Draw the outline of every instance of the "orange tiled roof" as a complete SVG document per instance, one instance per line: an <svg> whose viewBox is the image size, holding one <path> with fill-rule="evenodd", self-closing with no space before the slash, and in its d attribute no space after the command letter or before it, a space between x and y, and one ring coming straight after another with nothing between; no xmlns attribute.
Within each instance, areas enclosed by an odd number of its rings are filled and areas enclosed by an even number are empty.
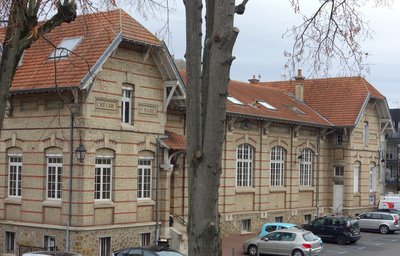
<svg viewBox="0 0 400 256"><path fill-rule="evenodd" d="M230 80L228 90L229 96L232 96L243 103L245 105L240 105L227 101L227 112L232 114L249 115L255 117L265 118L277 120L285 122L295 122L307 125L308 124L320 126L329 126L333 125L330 123L307 105L296 100L293 94L287 92L287 91L257 84L252 84ZM269 109L260 104L260 100L267 103L277 110Z"/></svg>
<svg viewBox="0 0 400 256"><path fill-rule="evenodd" d="M166 130L165 133L168 137L169 138L164 139L164 141L170 148L180 150L186 149L186 137L183 135L179 135L171 131Z"/></svg>
<svg viewBox="0 0 400 256"><path fill-rule="evenodd" d="M373 98L382 100L386 98L368 82L363 77L345 77L343 78L309 79L302 80L301 82L304 87L304 99L305 103L318 112L336 126L353 126L356 122L359 114L367 98L368 94ZM297 82L292 80L293 81L271 82L260 83L260 85L288 90L292 93L295 93L295 86Z"/></svg>
<svg viewBox="0 0 400 256"><path fill-rule="evenodd" d="M112 11L78 16L75 21L68 24L64 23L44 36L47 40L41 38L32 45L25 53L22 60L22 65L17 69L10 92L30 90L47 89L57 86L60 88L73 87L77 87L88 72L91 67L96 63L120 31L122 30L124 39L136 42L140 44L148 44L157 46L161 46L161 42L152 34L125 12L121 10L116 10ZM82 36L82 39L74 51L75 54L70 54L69 58L61 59L56 62L48 58L55 48L49 42L57 46L63 39Z"/></svg>

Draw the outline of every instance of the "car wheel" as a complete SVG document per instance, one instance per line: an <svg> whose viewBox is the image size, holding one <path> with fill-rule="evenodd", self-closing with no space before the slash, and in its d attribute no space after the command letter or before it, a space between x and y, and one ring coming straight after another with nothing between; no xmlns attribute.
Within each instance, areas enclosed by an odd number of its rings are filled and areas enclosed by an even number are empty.
<svg viewBox="0 0 400 256"><path fill-rule="evenodd" d="M347 239L344 235L340 235L338 236L337 236L336 240L337 244L342 245L343 245L347 243Z"/></svg>
<svg viewBox="0 0 400 256"><path fill-rule="evenodd" d="M304 256L304 253L300 250L297 249L292 252L292 256Z"/></svg>
<svg viewBox="0 0 400 256"><path fill-rule="evenodd" d="M257 256L257 246L255 245L250 245L249 247L248 245L247 253L251 256Z"/></svg>
<svg viewBox="0 0 400 256"><path fill-rule="evenodd" d="M383 225L382 224L379 228L380 233L384 234L388 234L390 231L388 227L389 226Z"/></svg>

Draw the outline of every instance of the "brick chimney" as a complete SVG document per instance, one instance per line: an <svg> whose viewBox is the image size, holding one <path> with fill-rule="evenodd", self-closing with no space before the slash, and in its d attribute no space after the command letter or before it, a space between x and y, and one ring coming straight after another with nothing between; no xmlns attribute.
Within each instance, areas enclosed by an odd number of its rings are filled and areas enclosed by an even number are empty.
<svg viewBox="0 0 400 256"><path fill-rule="evenodd" d="M259 82L260 80L255 78L255 75L253 75L253 78L247 80L252 84L255 84Z"/></svg>
<svg viewBox="0 0 400 256"><path fill-rule="evenodd" d="M306 78L302 76L302 70L300 69L298 69L297 77L296 75L294 78L296 82L295 89L295 95L296 99L302 102L304 101L304 87L302 81Z"/></svg>

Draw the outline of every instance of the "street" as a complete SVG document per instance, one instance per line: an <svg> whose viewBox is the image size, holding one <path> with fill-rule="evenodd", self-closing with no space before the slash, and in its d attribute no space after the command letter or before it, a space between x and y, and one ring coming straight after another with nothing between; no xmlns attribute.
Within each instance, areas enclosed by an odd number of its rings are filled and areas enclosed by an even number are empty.
<svg viewBox="0 0 400 256"><path fill-rule="evenodd" d="M323 255L326 256L340 255L349 256L357 256L362 254L362 256L376 256L380 255L391 256L396 256L400 255L400 232L385 235L378 233L362 232L362 238L354 244L343 245L339 245L332 243L325 243L324 246ZM242 249L242 242L256 235L247 235L243 236L239 236L230 238L223 238L223 256L241 256L245 255Z"/></svg>

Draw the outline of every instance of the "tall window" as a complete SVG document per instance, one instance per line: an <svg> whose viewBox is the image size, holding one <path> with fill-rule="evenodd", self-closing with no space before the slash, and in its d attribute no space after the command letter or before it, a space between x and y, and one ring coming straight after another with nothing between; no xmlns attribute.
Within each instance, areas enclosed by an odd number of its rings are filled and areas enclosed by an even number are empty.
<svg viewBox="0 0 400 256"><path fill-rule="evenodd" d="M281 147L273 147L271 150L271 160L270 167L271 173L270 177L271 181L271 186L283 186L284 184L284 172L285 168L284 164L285 160L285 150Z"/></svg>
<svg viewBox="0 0 400 256"><path fill-rule="evenodd" d="M54 236L44 236L44 248L48 251L56 251L56 247L55 238Z"/></svg>
<svg viewBox="0 0 400 256"><path fill-rule="evenodd" d="M52 199L61 199L62 193L62 178L63 158L59 156L49 156L51 157L47 157L47 198Z"/></svg>
<svg viewBox="0 0 400 256"><path fill-rule="evenodd" d="M363 136L364 146L367 147L369 143L369 131L368 122L364 122L363 127Z"/></svg>
<svg viewBox="0 0 400 256"><path fill-rule="evenodd" d="M304 149L303 151L302 149L301 156L302 158L300 164L300 186L311 186L312 182L311 183L312 179L312 151L309 149Z"/></svg>
<svg viewBox="0 0 400 256"><path fill-rule="evenodd" d="M354 166L354 178L353 183L354 193L359 193L359 183L360 167L360 162L356 162Z"/></svg>
<svg viewBox="0 0 400 256"><path fill-rule="evenodd" d="M336 134L336 145L341 145L343 142L343 132L341 131L337 131Z"/></svg>
<svg viewBox="0 0 400 256"><path fill-rule="evenodd" d="M121 109L121 122L124 123L130 124L131 122L131 116L132 98L132 94L133 88L130 86L124 86L122 90Z"/></svg>
<svg viewBox="0 0 400 256"><path fill-rule="evenodd" d="M20 156L9 156L8 171L8 196L13 197L20 197L21 195L21 182L22 162L22 157Z"/></svg>
<svg viewBox="0 0 400 256"><path fill-rule="evenodd" d="M238 187L248 187L252 186L252 182L253 162L253 148L248 144L242 144L237 147L237 168L236 183Z"/></svg>
<svg viewBox="0 0 400 256"><path fill-rule="evenodd" d="M150 159L139 159L138 168L138 188L137 195L138 199L150 199L151 197L151 189L152 169L152 160Z"/></svg>
<svg viewBox="0 0 400 256"><path fill-rule="evenodd" d="M111 198L111 186L112 164L112 158L110 157L98 157L95 161L95 199L98 200L110 200Z"/></svg>
<svg viewBox="0 0 400 256"><path fill-rule="evenodd" d="M13 232L6 231L5 234L5 252L8 253L14 253L15 251L15 233Z"/></svg>
<svg viewBox="0 0 400 256"><path fill-rule="evenodd" d="M374 192L376 189L376 182L375 184L376 177L375 168L376 170L375 165L375 163L371 162L373 163L370 163L369 170L369 188L370 192Z"/></svg>
<svg viewBox="0 0 400 256"><path fill-rule="evenodd" d="M99 251L98 255L101 256L110 256L111 254L111 237L103 237L99 239Z"/></svg>
<svg viewBox="0 0 400 256"><path fill-rule="evenodd" d="M334 176L339 177L343 177L344 175L344 167L342 166L335 166L334 168L335 174L334 172Z"/></svg>

